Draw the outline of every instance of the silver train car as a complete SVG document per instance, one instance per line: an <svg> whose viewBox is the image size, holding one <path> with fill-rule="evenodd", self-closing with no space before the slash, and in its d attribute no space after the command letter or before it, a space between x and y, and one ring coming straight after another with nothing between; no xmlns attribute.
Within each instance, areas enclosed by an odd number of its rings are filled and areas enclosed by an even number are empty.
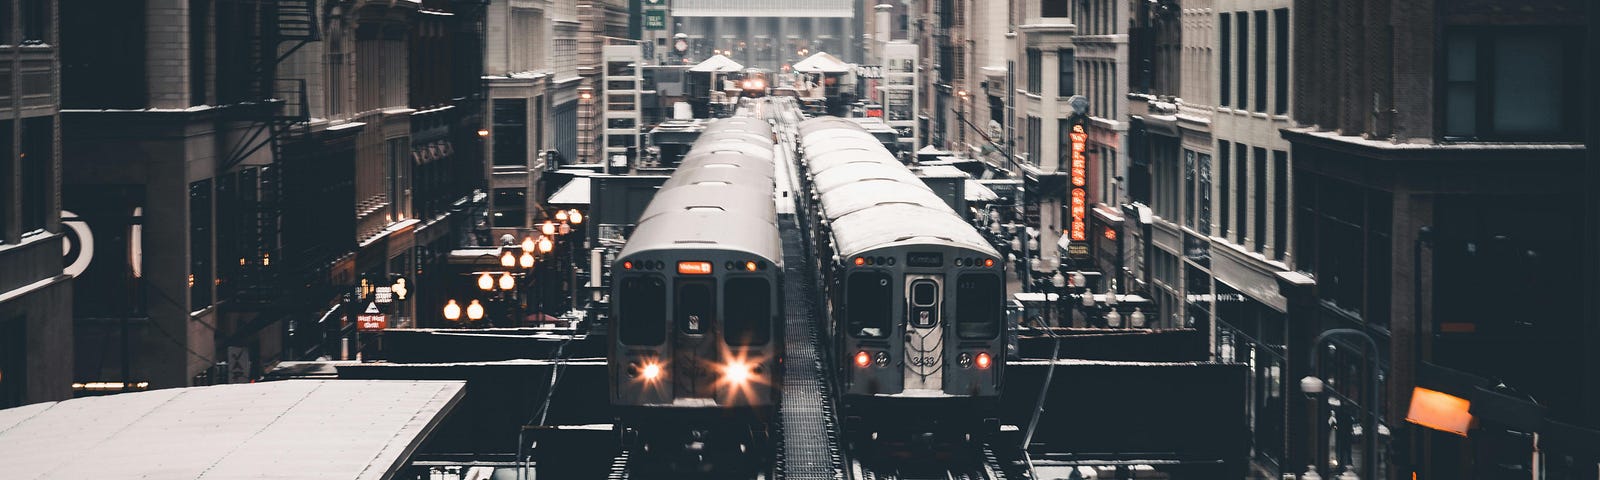
<svg viewBox="0 0 1600 480"><path fill-rule="evenodd" d="M763 120L747 117L718 120L710 124L652 200L612 265L611 315L608 356L611 401L625 441L652 441L651 432L694 432L696 444L703 433L693 425L740 425L761 432L774 416L781 392L783 254L772 195L774 180L772 128Z"/></svg>
<svg viewBox="0 0 1600 480"><path fill-rule="evenodd" d="M826 338L847 429L857 433L907 430L917 433L963 433L997 430L995 409L1003 384L1005 342L1003 324L1004 279L999 252L861 127L848 120L824 117L799 124L801 164L808 194L800 196L810 223L827 313Z"/></svg>

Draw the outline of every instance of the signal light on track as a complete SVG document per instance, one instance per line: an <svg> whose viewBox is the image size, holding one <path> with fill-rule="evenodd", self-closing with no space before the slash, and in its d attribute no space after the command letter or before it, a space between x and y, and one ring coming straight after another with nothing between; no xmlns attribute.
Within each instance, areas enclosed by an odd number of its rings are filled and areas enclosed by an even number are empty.
<svg viewBox="0 0 1600 480"><path fill-rule="evenodd" d="M976 355L975 362L979 369L986 369L990 367L992 360L990 356L987 352L981 352Z"/></svg>
<svg viewBox="0 0 1600 480"><path fill-rule="evenodd" d="M868 353L864 351L859 351L855 356L854 361L857 366L863 368L867 367L871 362L871 357Z"/></svg>

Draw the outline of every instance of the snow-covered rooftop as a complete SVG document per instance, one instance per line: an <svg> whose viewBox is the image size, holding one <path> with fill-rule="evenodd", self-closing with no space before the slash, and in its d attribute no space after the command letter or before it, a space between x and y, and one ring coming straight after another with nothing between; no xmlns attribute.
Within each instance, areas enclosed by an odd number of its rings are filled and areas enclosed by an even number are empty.
<svg viewBox="0 0 1600 480"><path fill-rule="evenodd" d="M0 465L5 465L5 478L124 478L207 479L263 478L391 479L463 395L465 382L453 381L292 380L288 381L168 389L50 402L0 410Z"/></svg>

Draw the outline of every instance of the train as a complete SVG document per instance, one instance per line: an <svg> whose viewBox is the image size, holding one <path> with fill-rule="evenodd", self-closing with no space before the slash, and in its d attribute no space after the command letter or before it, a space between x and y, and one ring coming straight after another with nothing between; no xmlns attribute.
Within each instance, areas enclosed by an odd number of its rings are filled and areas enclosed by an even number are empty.
<svg viewBox="0 0 1600 480"><path fill-rule="evenodd" d="M766 71L758 68L747 68L742 71L738 83L743 97L752 98L766 97L773 86Z"/></svg>
<svg viewBox="0 0 1600 480"><path fill-rule="evenodd" d="M610 399L624 443L640 442L644 451L682 448L694 464L712 436L739 440L720 442L744 450L762 445L780 401L783 347L783 254L774 199L774 137L770 124L758 118L736 117L712 121L649 203L613 262L608 357Z"/></svg>
<svg viewBox="0 0 1600 480"><path fill-rule="evenodd" d="M861 126L846 118L818 117L799 123L799 167L806 192L798 196L809 227L826 319L823 335L846 432L855 434L912 433L924 436L998 431L997 406L1005 371L1004 280L1002 257L992 245Z"/></svg>

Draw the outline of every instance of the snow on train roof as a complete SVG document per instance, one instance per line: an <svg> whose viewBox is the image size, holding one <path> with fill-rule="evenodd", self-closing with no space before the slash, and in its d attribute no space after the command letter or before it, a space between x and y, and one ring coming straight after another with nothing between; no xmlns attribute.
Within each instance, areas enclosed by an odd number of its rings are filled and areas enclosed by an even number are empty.
<svg viewBox="0 0 1600 480"><path fill-rule="evenodd" d="M657 193L640 217L641 222L661 214L678 211L689 211L699 208L716 207L733 214L765 219L775 219L776 214L775 205L771 198L771 191L747 185L725 184L719 182L687 185L662 190Z"/></svg>
<svg viewBox="0 0 1600 480"><path fill-rule="evenodd" d="M721 168L723 164L709 164L704 166L681 168L662 185L661 191L687 185L711 183L723 183L747 186L753 188L771 188L774 182L771 170L763 171L747 168Z"/></svg>
<svg viewBox="0 0 1600 480"><path fill-rule="evenodd" d="M744 168L758 169L771 172L775 170L775 166L771 160L763 157L727 152L702 152L691 155L687 155L679 162L680 168L695 168L708 165L721 164Z"/></svg>
<svg viewBox="0 0 1600 480"><path fill-rule="evenodd" d="M937 195L928 189L892 180L870 180L849 183L822 194L820 200L824 214L830 221L875 206L891 204L912 204L931 209L949 209L946 203Z"/></svg>
<svg viewBox="0 0 1600 480"><path fill-rule="evenodd" d="M884 180L896 182L927 191L932 191L923 181L902 167L869 161L860 161L841 164L815 174L812 180L814 187L819 194L825 195L831 191L848 184L867 180Z"/></svg>
<svg viewBox="0 0 1600 480"><path fill-rule="evenodd" d="M668 212L652 217L638 225L617 257L623 258L650 251L693 248L740 251L756 255L777 265L782 266L781 239L775 226L761 219L716 208L697 208L692 210Z"/></svg>
<svg viewBox="0 0 1600 480"><path fill-rule="evenodd" d="M774 156L771 143L762 144L731 138L725 138L704 142L698 141L685 156L714 153L730 153L748 155L770 159Z"/></svg>
<svg viewBox="0 0 1600 480"><path fill-rule="evenodd" d="M831 227L838 254L848 257L868 250L908 243L928 243L969 249L998 257L998 252L968 224L948 209L934 209L916 205L897 203L867 208L834 220Z"/></svg>

